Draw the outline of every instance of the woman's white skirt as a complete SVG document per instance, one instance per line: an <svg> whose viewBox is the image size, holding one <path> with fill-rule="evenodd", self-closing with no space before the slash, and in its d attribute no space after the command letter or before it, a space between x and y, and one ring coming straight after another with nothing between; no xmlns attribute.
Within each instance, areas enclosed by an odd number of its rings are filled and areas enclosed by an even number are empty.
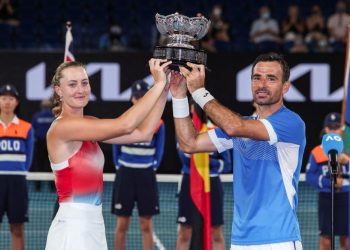
<svg viewBox="0 0 350 250"><path fill-rule="evenodd" d="M107 245L104 222L102 214L102 205L98 206L80 203L61 203L58 211L50 227L48 234L45 250L107 250Z"/></svg>

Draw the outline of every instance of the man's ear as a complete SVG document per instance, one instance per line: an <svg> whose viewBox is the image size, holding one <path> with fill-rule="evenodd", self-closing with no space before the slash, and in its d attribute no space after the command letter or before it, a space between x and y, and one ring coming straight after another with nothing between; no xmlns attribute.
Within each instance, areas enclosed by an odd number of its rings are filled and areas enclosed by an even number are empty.
<svg viewBox="0 0 350 250"><path fill-rule="evenodd" d="M291 82L289 81L285 81L287 82L284 82L282 87L283 89L282 88L283 95L288 92L289 89L291 85Z"/></svg>

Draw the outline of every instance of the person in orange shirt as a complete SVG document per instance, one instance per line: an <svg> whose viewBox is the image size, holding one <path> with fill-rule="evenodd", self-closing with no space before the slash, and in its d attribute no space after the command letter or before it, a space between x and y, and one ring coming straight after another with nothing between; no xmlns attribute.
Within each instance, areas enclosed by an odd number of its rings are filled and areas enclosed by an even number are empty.
<svg viewBox="0 0 350 250"><path fill-rule="evenodd" d="M16 114L18 110L19 100L19 94L15 86L7 84L0 87L0 165L0 224L4 215L6 212L10 226L12 242L12 249L19 250L23 250L25 245L24 226L24 222L28 222L28 193L27 188L26 175L32 163L34 143L34 134L33 129L30 123L18 118Z"/></svg>
<svg viewBox="0 0 350 250"><path fill-rule="evenodd" d="M319 191L318 208L318 213L320 237L320 250L331 250L331 186L327 155L323 151L321 145L317 145L311 152L306 169L306 179L307 183L314 187ZM335 186L336 190L334 198L334 234L340 236L340 240L341 250L348 250L348 214L349 172L349 158L346 154L342 153L338 159L340 166L337 177ZM334 112L327 114L324 120L324 133L335 133L342 136L343 132L341 125L341 114Z"/></svg>

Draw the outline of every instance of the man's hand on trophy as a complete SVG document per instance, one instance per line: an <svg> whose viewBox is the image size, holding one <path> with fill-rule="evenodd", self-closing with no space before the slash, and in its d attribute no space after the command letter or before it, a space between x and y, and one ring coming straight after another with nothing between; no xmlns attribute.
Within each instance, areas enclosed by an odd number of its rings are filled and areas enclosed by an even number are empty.
<svg viewBox="0 0 350 250"><path fill-rule="evenodd" d="M187 87L189 91L191 94L196 90L200 88L204 88L205 76L205 67L206 66L197 64L189 63L188 61L187 66L192 70L188 70L187 67L179 67L180 69L181 74L186 78L187 82Z"/></svg>
<svg viewBox="0 0 350 250"><path fill-rule="evenodd" d="M161 83L165 85L167 82L167 72L169 68L169 66L172 62L165 59L157 59L151 58L149 61L149 65L151 73L154 79L154 84L159 84Z"/></svg>
<svg viewBox="0 0 350 250"><path fill-rule="evenodd" d="M180 72L173 70L171 71L170 82L170 91L173 97L176 98L181 99L186 97L187 93L186 79L185 78Z"/></svg>

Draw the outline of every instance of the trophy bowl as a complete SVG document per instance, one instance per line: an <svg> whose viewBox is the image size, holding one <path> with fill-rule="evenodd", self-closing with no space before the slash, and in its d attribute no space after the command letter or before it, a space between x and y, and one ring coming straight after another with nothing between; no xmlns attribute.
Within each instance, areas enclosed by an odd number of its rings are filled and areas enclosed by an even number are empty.
<svg viewBox="0 0 350 250"><path fill-rule="evenodd" d="M167 37L168 43L164 46L157 46L154 51L153 56L155 58L172 60L172 65L176 69L178 65L185 66L187 62L206 65L207 55L205 51L197 49L190 43L193 41L199 40L205 36L208 31L210 21L203 16L193 17L187 17L176 12L176 13L170 15L164 16L157 13L155 17L156 21L156 27L161 34Z"/></svg>

